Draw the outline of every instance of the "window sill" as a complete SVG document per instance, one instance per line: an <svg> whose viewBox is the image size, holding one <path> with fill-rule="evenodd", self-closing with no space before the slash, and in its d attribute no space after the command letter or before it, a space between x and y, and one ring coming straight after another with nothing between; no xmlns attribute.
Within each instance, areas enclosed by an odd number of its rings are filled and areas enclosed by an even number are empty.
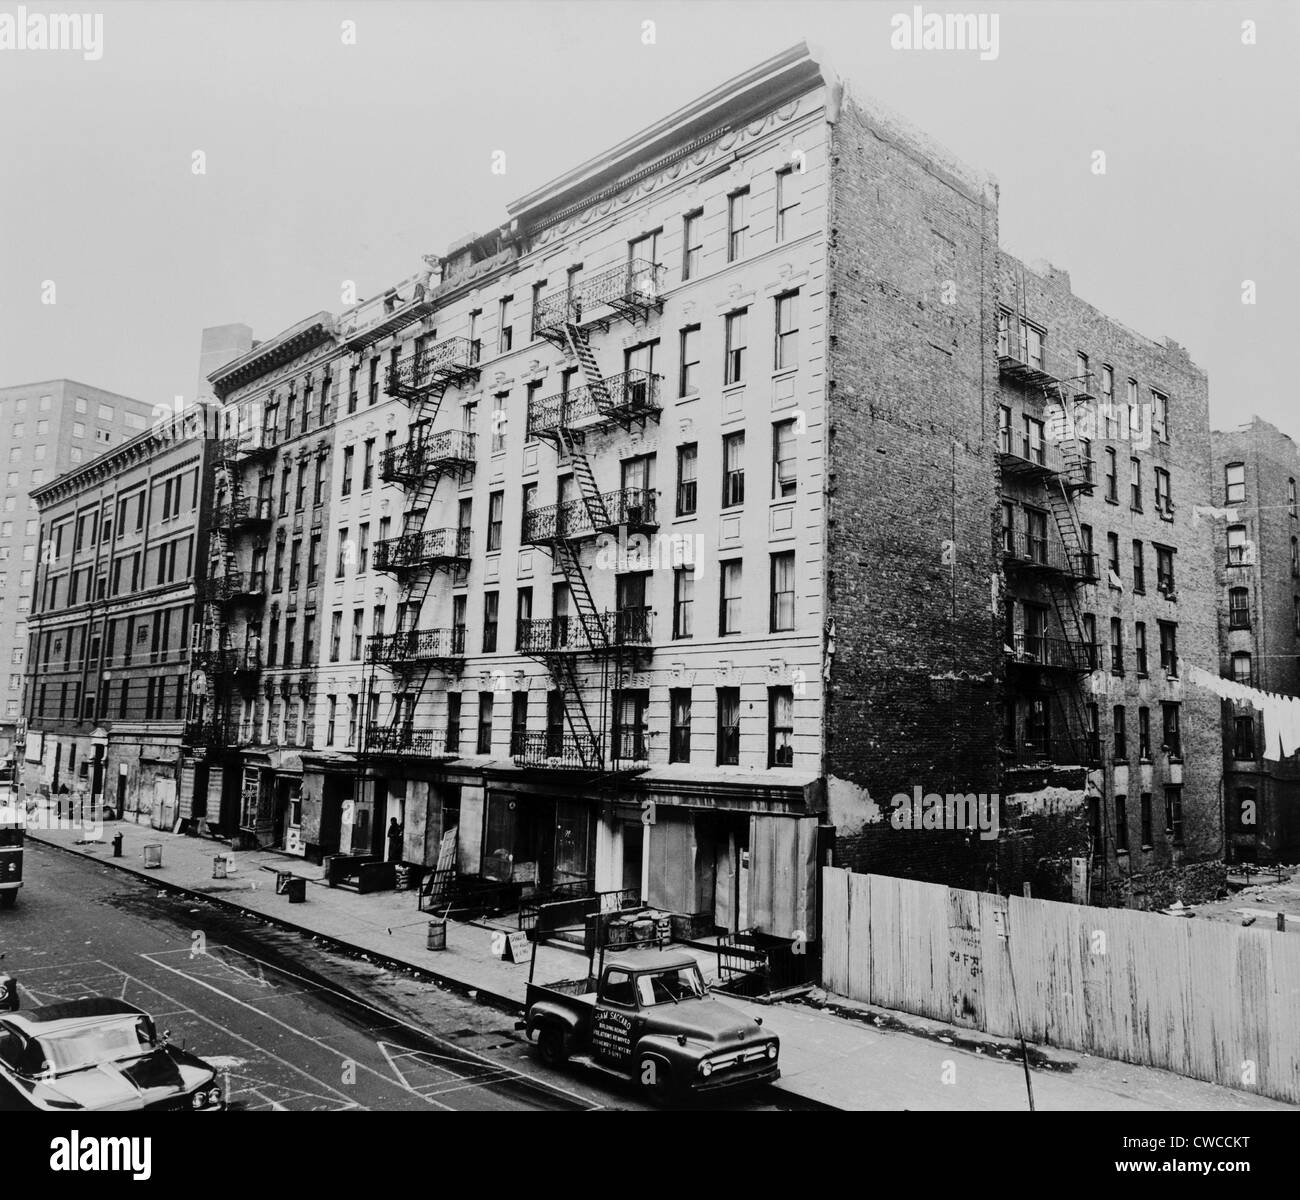
<svg viewBox="0 0 1300 1200"><path fill-rule="evenodd" d="M771 372L771 378L775 380L795 375L799 369L799 364L794 364L796 365L777 368Z"/></svg>
<svg viewBox="0 0 1300 1200"><path fill-rule="evenodd" d="M1119 508L1119 502L1117 498L1113 499L1109 497L1105 497L1105 503L1113 505Z"/></svg>
<svg viewBox="0 0 1300 1200"><path fill-rule="evenodd" d="M739 380L724 384L722 391L724 395L734 393L743 390L746 385L746 380Z"/></svg>

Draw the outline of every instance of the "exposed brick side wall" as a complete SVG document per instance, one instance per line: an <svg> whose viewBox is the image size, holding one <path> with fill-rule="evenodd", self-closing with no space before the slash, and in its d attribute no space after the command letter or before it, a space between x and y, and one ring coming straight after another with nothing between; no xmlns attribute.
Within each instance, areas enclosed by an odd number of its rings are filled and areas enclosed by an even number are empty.
<svg viewBox="0 0 1300 1200"><path fill-rule="evenodd" d="M834 130L830 217L830 446L827 592L835 638L827 701L826 764L830 818L837 826L837 859L847 866L983 887L987 844L970 848L964 834L896 831L880 821L891 796L919 785L927 791L997 791L995 704L997 657L990 597L995 470L986 397L997 368L990 354L996 319L992 288L997 229L996 199L978 181L956 178L926 159L901 135L847 102Z"/></svg>

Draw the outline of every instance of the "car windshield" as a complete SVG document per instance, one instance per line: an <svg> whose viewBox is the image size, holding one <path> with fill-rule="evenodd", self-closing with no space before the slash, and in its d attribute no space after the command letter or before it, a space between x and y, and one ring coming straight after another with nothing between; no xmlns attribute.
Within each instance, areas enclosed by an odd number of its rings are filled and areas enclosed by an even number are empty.
<svg viewBox="0 0 1300 1200"><path fill-rule="evenodd" d="M35 1038L29 1045L25 1065L33 1073L51 1072L59 1074L103 1063L132 1059L150 1051L154 1045L149 1022L145 1017L122 1016L85 1028Z"/></svg>
<svg viewBox="0 0 1300 1200"><path fill-rule="evenodd" d="M708 994L697 966L690 966L637 977L639 1002L644 1007L703 997Z"/></svg>

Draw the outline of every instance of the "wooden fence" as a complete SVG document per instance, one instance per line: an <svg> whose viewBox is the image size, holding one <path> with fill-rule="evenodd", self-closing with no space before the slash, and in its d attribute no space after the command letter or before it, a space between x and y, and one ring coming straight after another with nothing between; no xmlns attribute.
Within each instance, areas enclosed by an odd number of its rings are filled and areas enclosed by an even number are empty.
<svg viewBox="0 0 1300 1200"><path fill-rule="evenodd" d="M1131 910L1105 909L961 890L923 882L823 868L822 983L830 992L998 1035L1040 1042L1150 1066L1300 1104L1300 938L1293 934Z"/></svg>

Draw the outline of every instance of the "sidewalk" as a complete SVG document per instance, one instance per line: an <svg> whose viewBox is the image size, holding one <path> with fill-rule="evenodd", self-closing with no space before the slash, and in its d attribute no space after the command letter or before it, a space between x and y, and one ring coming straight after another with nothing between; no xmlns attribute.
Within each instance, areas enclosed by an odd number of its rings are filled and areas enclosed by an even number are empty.
<svg viewBox="0 0 1300 1200"><path fill-rule="evenodd" d="M230 851L225 844L116 821L104 825L99 842L86 842L80 829L28 829L28 840L61 848L175 889L233 907L424 975L472 997L516 1012L523 1005L529 965L504 962L491 953L495 930L475 923L448 922L445 951L427 949L428 915L418 912L416 892L383 892L364 895L325 886L322 867L273 851ZM808 1100L839 1109L1025 1109L1026 1098L1018 1047L1006 1040L817 992L807 1000L763 1006L727 997L724 1002L758 1017L782 1038L782 1077L775 1086ZM1285 1104L1165 1072L1047 1047L1029 1047L1036 1104L1041 1109L1224 1110L1290 1108ZM586 970L582 953L542 945L537 952L538 979L573 978ZM294 904L275 892L273 870L290 871L309 880L306 903ZM144 869L142 848L149 843L162 845L162 867ZM232 859L226 879L213 879L213 858L219 854ZM122 833L123 857L112 858L111 839Z"/></svg>

